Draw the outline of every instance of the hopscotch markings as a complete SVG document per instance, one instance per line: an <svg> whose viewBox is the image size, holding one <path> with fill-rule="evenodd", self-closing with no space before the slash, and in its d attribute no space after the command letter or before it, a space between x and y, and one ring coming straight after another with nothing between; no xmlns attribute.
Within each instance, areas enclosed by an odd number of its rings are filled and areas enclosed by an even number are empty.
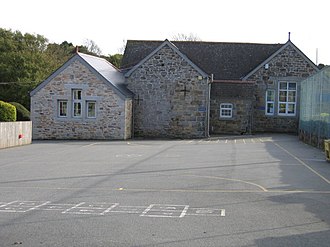
<svg viewBox="0 0 330 247"><path fill-rule="evenodd" d="M62 213L79 214L88 214L103 215L108 212L109 212L119 204L117 203L106 204L104 203L99 203L87 204L84 202L82 202L62 212Z"/></svg>
<svg viewBox="0 0 330 247"><path fill-rule="evenodd" d="M50 203L48 204L47 204L38 208L39 210L50 211L62 211L60 212L66 211L68 207L70 208L76 204L56 204Z"/></svg>
<svg viewBox="0 0 330 247"><path fill-rule="evenodd" d="M152 204L139 216L154 217L165 217L176 218L180 218L184 217L189 207L189 205L168 205L156 204Z"/></svg>
<svg viewBox="0 0 330 247"><path fill-rule="evenodd" d="M224 217L225 215L225 209L219 209L201 208L191 208L189 213L185 214L188 216L220 216Z"/></svg>
<svg viewBox="0 0 330 247"><path fill-rule="evenodd" d="M45 202L27 201L14 201L1 206L0 207L0 212L17 212L22 213L37 209L51 202L47 201Z"/></svg>
<svg viewBox="0 0 330 247"><path fill-rule="evenodd" d="M101 213L101 215L106 215L104 214L108 213L113 209L119 205L119 203L113 203L112 206L111 206Z"/></svg>
<svg viewBox="0 0 330 247"><path fill-rule="evenodd" d="M111 213L120 213L137 214L142 214L145 210L145 206L118 206L114 209L116 210L111 210Z"/></svg>
<svg viewBox="0 0 330 247"><path fill-rule="evenodd" d="M153 204L146 206L125 206L118 203L89 203L83 202L76 204L58 204L47 201L13 201L8 203L4 202L0 202L0 212L15 213L23 213L31 211L43 211L47 212L52 211L59 212L63 214L88 215L99 215L101 216L113 214L136 214L142 217L169 218L182 218L186 216L225 216L225 209L199 208L193 208L188 205Z"/></svg>

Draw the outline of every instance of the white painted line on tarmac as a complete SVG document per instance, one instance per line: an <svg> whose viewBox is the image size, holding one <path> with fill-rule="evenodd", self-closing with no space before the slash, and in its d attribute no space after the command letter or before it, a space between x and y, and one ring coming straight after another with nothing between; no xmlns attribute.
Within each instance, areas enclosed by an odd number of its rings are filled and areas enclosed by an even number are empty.
<svg viewBox="0 0 330 247"><path fill-rule="evenodd" d="M50 203L50 201L48 201L46 202L41 204L34 207L28 209L27 211L29 211L37 209Z"/></svg>
<svg viewBox="0 0 330 247"><path fill-rule="evenodd" d="M101 213L101 215L103 215L109 212L113 209L119 205L119 203L115 203L110 207L106 209L106 210Z"/></svg>
<svg viewBox="0 0 330 247"><path fill-rule="evenodd" d="M222 209L221 212L220 216L224 217L225 215L225 209Z"/></svg>
<svg viewBox="0 0 330 247"><path fill-rule="evenodd" d="M86 203L84 202L80 202L82 203L77 204L74 206L70 208L69 208L62 212L64 214L71 210L72 210L79 207L80 206Z"/></svg>
<svg viewBox="0 0 330 247"><path fill-rule="evenodd" d="M10 202L0 206L0 212L15 212L15 210L10 210L6 209L6 208L6 207L11 206L9 205L19 202L17 201L14 201ZM1 208L5 208L5 209L5 210L1 210Z"/></svg>
<svg viewBox="0 0 330 247"><path fill-rule="evenodd" d="M92 144L84 145L83 144L82 148L85 148L93 146L99 144L97 143L90 143Z"/></svg>
<svg viewBox="0 0 330 247"><path fill-rule="evenodd" d="M144 216L151 210L154 205L155 204L152 204L150 205L144 210L140 216Z"/></svg>
<svg viewBox="0 0 330 247"><path fill-rule="evenodd" d="M275 145L281 149L292 157L308 169L319 177L324 181L329 184L330 184L330 180L329 180L312 168L296 156L290 152L280 145L274 142L274 146Z"/></svg>
<svg viewBox="0 0 330 247"><path fill-rule="evenodd" d="M181 218L185 216L188 210L189 206L187 205L186 205L179 217Z"/></svg>

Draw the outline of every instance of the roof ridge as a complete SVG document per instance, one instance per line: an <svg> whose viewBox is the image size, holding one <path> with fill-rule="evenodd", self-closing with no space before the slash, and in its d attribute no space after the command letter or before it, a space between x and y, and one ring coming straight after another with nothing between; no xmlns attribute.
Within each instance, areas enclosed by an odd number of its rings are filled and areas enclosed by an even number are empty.
<svg viewBox="0 0 330 247"><path fill-rule="evenodd" d="M79 55L81 54L85 56L87 56L97 59L102 60L106 62L110 65L116 70L119 72L120 72L120 69L118 68L106 59L102 57L96 56L89 54L78 52L77 51L77 55L78 55L83 58L83 57Z"/></svg>
<svg viewBox="0 0 330 247"><path fill-rule="evenodd" d="M244 44L255 45L283 45L286 43L265 43L247 42L241 42L217 41L187 41L181 40L177 41L175 40L171 40L165 39L172 43L193 43L214 44L236 44L240 45ZM140 40L134 39L132 40L127 40L127 42L157 42L161 43L165 41L159 40Z"/></svg>

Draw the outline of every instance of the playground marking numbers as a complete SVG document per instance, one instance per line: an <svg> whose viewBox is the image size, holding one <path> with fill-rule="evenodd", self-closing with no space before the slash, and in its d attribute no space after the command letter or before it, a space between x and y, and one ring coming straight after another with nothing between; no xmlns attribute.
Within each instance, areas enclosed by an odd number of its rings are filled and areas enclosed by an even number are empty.
<svg viewBox="0 0 330 247"><path fill-rule="evenodd" d="M113 214L136 214L142 217L167 218L182 218L186 216L202 216L225 217L225 209L201 208L193 208L188 205L155 204L152 204L148 206L131 206L121 205L118 203L91 203L81 202L77 204L59 204L48 201L13 201L11 202L0 202L0 213L25 213L31 211L50 211L59 212L63 214L88 215L99 215L101 216Z"/></svg>

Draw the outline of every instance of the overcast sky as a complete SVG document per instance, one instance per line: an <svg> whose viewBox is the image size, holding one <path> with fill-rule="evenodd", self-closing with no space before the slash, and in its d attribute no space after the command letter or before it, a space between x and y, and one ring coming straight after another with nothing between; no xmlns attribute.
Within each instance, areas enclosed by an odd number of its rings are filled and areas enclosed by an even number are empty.
<svg viewBox="0 0 330 247"><path fill-rule="evenodd" d="M128 39L151 40L160 40L171 39L175 34L182 33L187 34L192 33L205 41L229 42L270 43L285 43L288 39L288 32L291 32L291 41L299 48L315 63L318 49L318 63L330 64L330 33L328 28L330 23L329 4L326 0L301 1L291 0L278 0L274 1L258 0L153 0L60 0L53 1L43 0L2 0L0 6L1 10L0 19L0 27L2 28L43 35L51 42L60 43L64 41L71 42L75 45L84 44L86 39L93 40L101 49L105 55L118 53L123 46L123 41Z"/></svg>

